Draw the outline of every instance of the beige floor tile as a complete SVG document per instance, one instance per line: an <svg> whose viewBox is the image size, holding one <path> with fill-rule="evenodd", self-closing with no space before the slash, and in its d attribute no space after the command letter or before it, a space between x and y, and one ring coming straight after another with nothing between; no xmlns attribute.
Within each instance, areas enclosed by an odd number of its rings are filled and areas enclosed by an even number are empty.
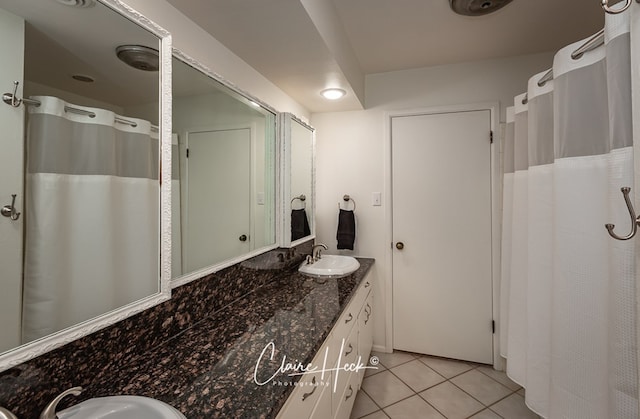
<svg viewBox="0 0 640 419"><path fill-rule="evenodd" d="M384 409L385 413L392 419L414 419L418 418L423 419L447 419L435 409L421 398L417 395L404 400L403 400Z"/></svg>
<svg viewBox="0 0 640 419"><path fill-rule="evenodd" d="M494 412L488 409L486 409L469 418L470 419L502 419L501 417Z"/></svg>
<svg viewBox="0 0 640 419"><path fill-rule="evenodd" d="M512 393L512 390L509 389L486 375L474 369L450 379L451 382L478 400L486 406L490 405Z"/></svg>
<svg viewBox="0 0 640 419"><path fill-rule="evenodd" d="M415 355L405 352L397 351L392 353L372 352L371 356L376 356L379 360L382 365L388 369L404 363L415 359Z"/></svg>
<svg viewBox="0 0 640 419"><path fill-rule="evenodd" d="M420 395L446 417L449 419L459 419L466 418L482 410L484 406L476 400L449 382L445 382L420 393Z"/></svg>
<svg viewBox="0 0 640 419"><path fill-rule="evenodd" d="M525 397L525 390L526 389L522 388L516 392L518 393L516 394L522 395L520 396Z"/></svg>
<svg viewBox="0 0 640 419"><path fill-rule="evenodd" d="M379 411L374 413L366 416L367 417L361 418L364 419L389 419L389 417L381 410Z"/></svg>
<svg viewBox="0 0 640 419"><path fill-rule="evenodd" d="M469 370L473 368L472 366L462 361L453 360L441 358L425 356L419 358L421 362L425 363L428 366L433 369L440 374L447 378L453 377Z"/></svg>
<svg viewBox="0 0 640 419"><path fill-rule="evenodd" d="M364 377L367 377L378 373L387 370L385 366L380 363L376 364L378 365L373 365L369 362L366 367L376 367L374 368L369 368L365 369L365 373ZM376 356L374 355L372 354L372 356Z"/></svg>
<svg viewBox="0 0 640 419"><path fill-rule="evenodd" d="M351 414L350 418L355 419L360 418L377 411L380 409L367 394L363 391L358 391Z"/></svg>
<svg viewBox="0 0 640 419"><path fill-rule="evenodd" d="M524 398L517 394L512 394L512 395L498 402L489 408L504 418L513 419L537 419L540 417L527 408L524 402Z"/></svg>
<svg viewBox="0 0 640 419"><path fill-rule="evenodd" d="M476 369L485 374L504 385L513 391L521 389L519 385L511 380L504 372L495 370L490 366L481 366Z"/></svg>
<svg viewBox="0 0 640 419"><path fill-rule="evenodd" d="M378 406L385 407L410 396L415 393L399 379L388 371L383 371L383 372L364 378L362 388Z"/></svg>
<svg viewBox="0 0 640 419"><path fill-rule="evenodd" d="M401 379L401 380L415 391L419 392L447 380L423 363L416 359L393 368L390 371Z"/></svg>

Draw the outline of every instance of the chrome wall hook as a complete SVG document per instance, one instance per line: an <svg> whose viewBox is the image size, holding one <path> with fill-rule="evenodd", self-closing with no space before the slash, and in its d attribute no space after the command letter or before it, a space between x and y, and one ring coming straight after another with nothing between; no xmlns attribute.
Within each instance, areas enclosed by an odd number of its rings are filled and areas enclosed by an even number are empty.
<svg viewBox="0 0 640 419"><path fill-rule="evenodd" d="M625 11L631 6L632 2L632 0L625 0L625 2L624 6L619 9L612 9L609 5L609 0L601 0L601 5L605 12L611 14L617 14L621 13ZM636 0L636 2L640 3L640 0Z"/></svg>
<svg viewBox="0 0 640 419"><path fill-rule="evenodd" d="M626 236L622 237L613 232L615 225L610 223L605 224L605 229L606 228L610 236L618 240L628 240L632 238L636 235L638 227L640 223L640 217L637 217L630 199L629 195L631 188L629 187L622 187L621 189L626 205L628 209L631 220L632 228L630 233Z"/></svg>
<svg viewBox="0 0 640 419"><path fill-rule="evenodd" d="M3 206L0 210L0 214L3 216L7 217L14 221L18 220L21 214L17 212L15 206L16 194L12 194L12 204Z"/></svg>
<svg viewBox="0 0 640 419"><path fill-rule="evenodd" d="M4 93L2 97L3 101L13 107L19 107L22 103L22 99L17 98L17 93L19 85L19 81L14 81L14 88L13 93Z"/></svg>

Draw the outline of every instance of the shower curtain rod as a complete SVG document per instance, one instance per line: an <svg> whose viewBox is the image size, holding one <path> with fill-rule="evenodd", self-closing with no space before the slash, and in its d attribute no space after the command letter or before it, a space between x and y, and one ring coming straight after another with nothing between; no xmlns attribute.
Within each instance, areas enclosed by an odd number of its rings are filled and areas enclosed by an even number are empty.
<svg viewBox="0 0 640 419"><path fill-rule="evenodd" d="M64 109L65 112L71 113L88 116L93 119L96 115L94 112L70 106L65 106ZM119 123L130 125L132 127L137 127L138 124L136 122L123 118L119 116L115 116L114 120ZM41 102L33 99L23 98L22 101L25 105L29 105L38 107L41 106ZM152 128L155 128L157 131L157 127L152 125Z"/></svg>
<svg viewBox="0 0 640 419"><path fill-rule="evenodd" d="M584 53L595 49L604 44L604 27L590 38L583 44L575 50L571 54L572 59L576 60L582 57ZM543 75L537 83L541 88L548 81L553 80L553 69L550 69ZM528 96L526 93L522 100L522 104L528 104Z"/></svg>

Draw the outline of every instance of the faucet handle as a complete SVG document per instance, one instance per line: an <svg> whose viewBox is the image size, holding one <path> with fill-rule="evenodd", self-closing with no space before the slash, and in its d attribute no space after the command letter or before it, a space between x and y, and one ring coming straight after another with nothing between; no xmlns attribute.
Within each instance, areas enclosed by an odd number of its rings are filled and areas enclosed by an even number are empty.
<svg viewBox="0 0 640 419"><path fill-rule="evenodd" d="M1 406L0 407L0 419L17 419L17 418L12 412L5 408Z"/></svg>
<svg viewBox="0 0 640 419"><path fill-rule="evenodd" d="M76 396L80 395L83 390L79 385L78 387L74 387L62 392L62 393L57 396L44 408L39 417L39 419L57 419L56 411L57 405L65 396L72 395Z"/></svg>

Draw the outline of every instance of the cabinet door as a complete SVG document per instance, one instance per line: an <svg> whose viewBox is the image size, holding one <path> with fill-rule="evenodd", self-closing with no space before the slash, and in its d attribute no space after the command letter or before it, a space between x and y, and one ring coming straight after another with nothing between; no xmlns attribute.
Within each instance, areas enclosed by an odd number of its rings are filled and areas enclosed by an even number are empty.
<svg viewBox="0 0 640 419"><path fill-rule="evenodd" d="M331 394L324 391L327 387L331 388L331 374L325 373L324 378L321 378L321 373L306 374L300 381L300 385L294 389L283 408L279 413L277 419L293 419L310 418L316 408L318 403L322 403L324 405L318 409L324 412L327 403L331 404ZM328 402L320 397L330 397Z"/></svg>
<svg viewBox="0 0 640 419"><path fill-rule="evenodd" d="M317 402L309 419L324 419L331 418L332 414L332 388L331 383L318 389L321 393ZM326 382L331 382L330 377Z"/></svg>
<svg viewBox="0 0 640 419"><path fill-rule="evenodd" d="M341 341L339 349L341 349L336 368L340 369L334 372L334 382L335 388L332 397L333 398L334 416L340 403L340 398L351 381L352 376L357 375L353 372L343 370L357 363L358 345L358 328L354 327L348 337ZM357 386L356 384L355 390L357 390Z"/></svg>
<svg viewBox="0 0 640 419"><path fill-rule="evenodd" d="M337 401L337 407L334 414L334 419L349 419L352 411L358 389L358 374L350 374L350 378L344 390Z"/></svg>

